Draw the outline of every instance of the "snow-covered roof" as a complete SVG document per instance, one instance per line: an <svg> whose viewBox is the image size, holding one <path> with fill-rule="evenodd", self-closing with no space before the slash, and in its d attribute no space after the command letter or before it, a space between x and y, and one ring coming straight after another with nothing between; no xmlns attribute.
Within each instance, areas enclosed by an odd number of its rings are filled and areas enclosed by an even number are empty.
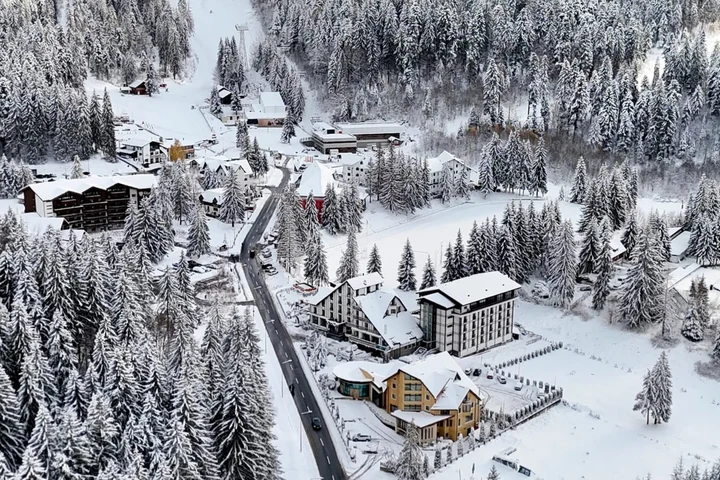
<svg viewBox="0 0 720 480"><path fill-rule="evenodd" d="M668 230L668 234L671 239L679 234L679 232L684 228L682 227L669 227Z"/></svg>
<svg viewBox="0 0 720 480"><path fill-rule="evenodd" d="M337 129L345 133L353 135L360 134L358 135L369 134L400 134L404 131L404 127L397 123L337 123L336 125Z"/></svg>
<svg viewBox="0 0 720 480"><path fill-rule="evenodd" d="M142 78L140 78L128 84L128 87L131 88L136 88L145 83L146 81L146 79Z"/></svg>
<svg viewBox="0 0 720 480"><path fill-rule="evenodd" d="M496 271L477 274L466 277L450 282L427 288L418 292L421 299L427 295L439 292L449 299L460 305L465 305L504 293L519 289L520 285L502 273Z"/></svg>
<svg viewBox="0 0 720 480"><path fill-rule="evenodd" d="M429 301L438 305L446 309L448 309L454 306L454 302L440 292L437 292L421 297L425 300Z"/></svg>
<svg viewBox="0 0 720 480"><path fill-rule="evenodd" d="M399 365L397 371L390 372L386 379L400 371L420 380L426 388L435 399L432 409L445 410L456 410L469 391L480 397L480 391L473 381L465 374L460 366L448 352L440 352L408 365L403 364Z"/></svg>
<svg viewBox="0 0 720 480"><path fill-rule="evenodd" d="M354 290L358 290L362 288L382 284L384 280L381 274L376 272L371 273L363 275L352 278L347 280L348 285Z"/></svg>
<svg viewBox="0 0 720 480"><path fill-rule="evenodd" d="M378 333L390 347L396 344L404 345L422 338L422 331L419 327L417 319L409 312L405 311L393 314L388 314L388 309L393 300L397 297L393 290L380 289L368 294L354 297L355 301Z"/></svg>
<svg viewBox="0 0 720 480"><path fill-rule="evenodd" d="M203 191L200 195L203 202L208 203L212 203L215 201L218 206L222 205L222 196L225 188L214 188L216 189L211 189Z"/></svg>
<svg viewBox="0 0 720 480"><path fill-rule="evenodd" d="M31 212L27 213L24 213L20 215L22 223L26 226L28 232L35 235L41 235L48 229L57 230L61 230L66 221L63 217L45 217L41 216L36 212Z"/></svg>
<svg viewBox="0 0 720 480"><path fill-rule="evenodd" d="M371 382L381 389L385 387L384 379L389 372L397 370L396 359L390 362L383 364L366 361L354 361L339 363L333 369L333 375L337 378L349 382L358 383Z"/></svg>
<svg viewBox="0 0 720 480"><path fill-rule="evenodd" d="M218 90L218 97L222 99L232 95L232 92L228 90L223 87Z"/></svg>
<svg viewBox="0 0 720 480"><path fill-rule="evenodd" d="M328 184L335 185L335 181L331 170L326 166L314 160L306 169L302 174L297 190L297 194L301 197L307 197L311 192L315 198L323 197Z"/></svg>
<svg viewBox="0 0 720 480"><path fill-rule="evenodd" d="M287 117L287 112L283 111L275 112L266 112L261 109L257 110L254 109L250 111L245 111L245 119L277 119L281 118L283 119Z"/></svg>
<svg viewBox="0 0 720 480"><path fill-rule="evenodd" d="M395 410L390 414L400 420L413 424L420 429L440 422L448 419L451 415L433 415L426 412L412 412L400 410Z"/></svg>
<svg viewBox="0 0 720 480"><path fill-rule="evenodd" d="M353 166L357 164L361 161L370 160L369 158L361 154L353 153L339 153L337 162L345 166Z"/></svg>
<svg viewBox="0 0 720 480"><path fill-rule="evenodd" d="M141 148L149 144L151 140L133 137L119 142L121 146L125 146L136 147Z"/></svg>
<svg viewBox="0 0 720 480"><path fill-rule="evenodd" d="M398 297L405 307L410 313L415 312L419 310L418 297L416 291L404 291L399 289L395 289L394 292L397 297Z"/></svg>
<svg viewBox="0 0 720 480"><path fill-rule="evenodd" d="M431 173L436 172L441 172L444 164L449 161L454 160L467 167L468 169L468 180L472 183L478 183L479 179L479 172L475 169L466 164L466 162L452 154L444 150L441 154L436 157L430 158L427 159L428 168Z"/></svg>
<svg viewBox="0 0 720 480"><path fill-rule="evenodd" d="M235 160L229 161L223 166L234 171L240 169L245 173L249 175L253 173L252 169L249 163L246 159Z"/></svg>
<svg viewBox="0 0 720 480"><path fill-rule="evenodd" d="M283 107L284 109L285 105L279 92L260 92L260 103L265 107Z"/></svg>
<svg viewBox="0 0 720 480"><path fill-rule="evenodd" d="M671 241L671 255L675 256L684 254L688 250L691 233L686 231L681 233L673 239Z"/></svg>
<svg viewBox="0 0 720 480"><path fill-rule="evenodd" d="M317 291L313 296L309 297L306 301L309 305L317 305L342 285L340 284L333 287L329 287L323 286L319 287Z"/></svg>
<svg viewBox="0 0 720 480"><path fill-rule="evenodd" d="M91 188L96 188L105 190L114 185L119 184L132 188L143 190L148 190L157 185L157 179L154 175L148 174L139 174L137 175L130 175L95 177L87 177L80 179L57 180L52 182L36 183L28 185L23 189L31 189L41 200L48 201L53 199L68 192L72 192L80 194Z"/></svg>
<svg viewBox="0 0 720 480"><path fill-rule="evenodd" d="M689 293L692 280L697 280L701 277L704 277L706 285L709 290L709 294L712 302L712 297L715 296L720 300L720 267L707 267L701 266L696 263L691 264L677 269L670 273L668 280L669 287L675 289L685 300L689 300Z"/></svg>

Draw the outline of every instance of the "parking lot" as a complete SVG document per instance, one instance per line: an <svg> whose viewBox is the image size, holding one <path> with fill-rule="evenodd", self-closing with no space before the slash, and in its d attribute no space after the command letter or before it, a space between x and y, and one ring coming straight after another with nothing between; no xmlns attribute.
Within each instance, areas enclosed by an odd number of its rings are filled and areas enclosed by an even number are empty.
<svg viewBox="0 0 720 480"><path fill-rule="evenodd" d="M481 367L480 375L476 376L475 369L470 370L469 376L479 388L485 402L485 408L496 412L503 411L506 413L511 413L533 402L538 396L539 392L539 388L532 385L532 380L530 381L531 385L527 386L527 379L520 387L513 373L512 377L503 377L505 382L503 385L501 377L497 372L493 372L493 378L488 378L488 368Z"/></svg>

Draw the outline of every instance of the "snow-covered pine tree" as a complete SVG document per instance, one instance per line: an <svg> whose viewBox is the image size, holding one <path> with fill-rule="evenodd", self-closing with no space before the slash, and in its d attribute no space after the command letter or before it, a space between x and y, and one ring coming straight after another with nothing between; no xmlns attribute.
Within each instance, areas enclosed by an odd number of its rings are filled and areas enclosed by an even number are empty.
<svg viewBox="0 0 720 480"><path fill-rule="evenodd" d="M436 285L436 280L435 269L431 260L429 256L423 270L423 275L420 287L421 290L426 288L431 287Z"/></svg>
<svg viewBox="0 0 720 480"><path fill-rule="evenodd" d="M405 291L416 291L416 280L414 270L416 266L413 249L408 238L406 241L398 268L398 275L397 280L399 289Z"/></svg>
<svg viewBox="0 0 720 480"><path fill-rule="evenodd" d="M495 189L495 180L493 174L492 160L488 148L488 144L483 149L478 167L478 188L485 197Z"/></svg>
<svg viewBox="0 0 720 480"><path fill-rule="evenodd" d="M452 269L455 273L456 277L454 280L468 276L469 272L468 264L461 232L462 231L458 230L455 243L453 247L453 254L452 258L453 264Z"/></svg>
<svg viewBox="0 0 720 480"><path fill-rule="evenodd" d="M496 250L497 263L496 265L499 271L514 280L517 278L517 264L515 243L510 229L507 226L503 225L499 227L496 236Z"/></svg>
<svg viewBox="0 0 720 480"><path fill-rule="evenodd" d="M609 284L612 276L613 269L613 265L611 257L610 236L609 226L607 221L603 221L600 239L600 248L595 268L595 272L597 273L597 277L593 285L592 298L592 304L594 309L601 310L604 306L607 298L610 292Z"/></svg>
<svg viewBox="0 0 720 480"><path fill-rule="evenodd" d="M548 156L543 137L541 137L535 149L535 162L533 166L533 172L534 180L533 184L535 188L534 194L537 196L544 196L547 192L547 158Z"/></svg>
<svg viewBox="0 0 720 480"><path fill-rule="evenodd" d="M420 446L418 430L414 423L410 423L407 428L405 441L395 466L395 475L400 480L423 480L427 478L423 469L423 459L424 455Z"/></svg>
<svg viewBox="0 0 720 480"><path fill-rule="evenodd" d="M219 214L220 221L231 224L234 229L236 222L244 223L245 217L245 197L237 177L233 172L228 177L225 184L222 196L222 202Z"/></svg>
<svg viewBox="0 0 720 480"><path fill-rule="evenodd" d="M651 373L651 378L652 388L654 392L654 406L653 410L655 424L663 423L667 423L671 417L672 407L672 376L669 365L666 352L663 350Z"/></svg>
<svg viewBox="0 0 720 480"><path fill-rule="evenodd" d="M248 129L246 122L241 121L237 123L236 138L236 147L242 150L243 154L247 157L247 153L251 150L251 144Z"/></svg>
<svg viewBox="0 0 720 480"><path fill-rule="evenodd" d="M594 219L591 219L586 228L581 244L580 251L578 255L578 274L593 273L596 271L599 256L602 245L601 240L601 235L597 224Z"/></svg>
<svg viewBox="0 0 720 480"><path fill-rule="evenodd" d="M584 201L587 185L587 172L584 158L580 157L577 162L573 184L570 195L570 202L575 203L583 203Z"/></svg>
<svg viewBox="0 0 720 480"><path fill-rule="evenodd" d="M463 164L460 172L454 183L453 197L454 196L462 200L470 200L470 185L468 175L468 170Z"/></svg>
<svg viewBox="0 0 720 480"><path fill-rule="evenodd" d="M483 237L479 227L478 226L476 221L474 221L467 243L466 258L467 260L468 274L472 275L483 272L483 256L485 255Z"/></svg>
<svg viewBox="0 0 720 480"><path fill-rule="evenodd" d="M554 304L566 308L570 305L574 296L577 266L576 259L576 251L573 228L571 223L568 219L560 225L554 237L551 241L548 262L548 285Z"/></svg>
<svg viewBox="0 0 720 480"><path fill-rule="evenodd" d="M626 255L631 258L639 235L639 230L637 221L637 217L634 211L628 212L628 214L621 241L626 250Z"/></svg>
<svg viewBox="0 0 720 480"><path fill-rule="evenodd" d="M320 286L329 283L329 276L325 248L318 230L316 230L308 236L304 264L304 276L307 282L314 286Z"/></svg>
<svg viewBox="0 0 720 480"><path fill-rule="evenodd" d="M103 152L106 158L112 161L116 160L116 144L115 133L114 116L111 101L106 87L103 96L102 114L101 125L101 144L99 145Z"/></svg>
<svg viewBox="0 0 720 480"><path fill-rule="evenodd" d="M277 223L278 227L277 253L278 259L285 269L290 272L295 268L300 250L301 240L305 232L300 232L300 228L304 222L302 216L303 212L297 199L295 191L292 185L288 185L282 195L279 203Z"/></svg>
<svg viewBox="0 0 720 480"><path fill-rule="evenodd" d="M356 234L353 228L348 233L347 241L345 250L343 252L336 274L336 282L341 283L357 276L359 271L358 256L358 250Z"/></svg>
<svg viewBox="0 0 720 480"><path fill-rule="evenodd" d="M442 461L442 450L439 445L438 445L435 450L434 463L434 469L433 467L434 472L435 472L439 471L442 467L443 466Z"/></svg>
<svg viewBox="0 0 720 480"><path fill-rule="evenodd" d="M647 232L643 232L639 237L632 256L630 268L624 281L619 300L619 312L630 328L639 329L658 322L662 317L662 298L664 286L664 280L661 269L662 262L657 244Z"/></svg>
<svg viewBox="0 0 720 480"><path fill-rule="evenodd" d="M73 158L73 164L70 176L71 179L77 179L84 178L84 172L80 160L79 156L75 155Z"/></svg>
<svg viewBox="0 0 720 480"><path fill-rule="evenodd" d="M441 283L447 283L458 277L457 274L454 270L453 259L453 249L451 244L448 244L445 254L444 258L443 267L443 272L440 279Z"/></svg>
<svg viewBox="0 0 720 480"><path fill-rule="evenodd" d="M454 175L450 167L449 162L445 162L442 167L441 174L440 188L441 192L441 198L443 204L449 202L452 197L455 190L455 182Z"/></svg>
<svg viewBox="0 0 720 480"><path fill-rule="evenodd" d="M222 105L218 94L218 90L217 86L212 86L209 99L209 110L212 115L219 117L222 115L223 111Z"/></svg>
<svg viewBox="0 0 720 480"><path fill-rule="evenodd" d="M190 226L188 232L188 242L187 255L191 257L198 257L210 253L210 239L208 223L203 206L196 202L194 212L191 216Z"/></svg>
<svg viewBox="0 0 720 480"><path fill-rule="evenodd" d="M326 187L324 194L324 200L321 215L322 226L326 228L331 235L336 235L342 231L344 221L340 207L339 197L337 195L333 184L329 183Z"/></svg>
<svg viewBox="0 0 720 480"><path fill-rule="evenodd" d="M351 181L349 187L342 190L342 195L345 201L346 215L345 221L346 225L345 229L348 230L353 227L358 232L362 232L362 202L360 198L359 188L357 182Z"/></svg>
<svg viewBox="0 0 720 480"><path fill-rule="evenodd" d="M374 273L378 273L382 274L382 263L377 244L373 244L368 260L366 271L367 274Z"/></svg>
<svg viewBox="0 0 720 480"><path fill-rule="evenodd" d="M500 480L500 476L494 464L491 468L490 472L488 474L487 480Z"/></svg>
<svg viewBox="0 0 720 480"><path fill-rule="evenodd" d="M3 420L0 424L0 451L4 456L8 466L13 468L20 464L24 441L23 427L20 421L20 410L18 400L15 391L5 370L0 362L0 416Z"/></svg>
<svg viewBox="0 0 720 480"><path fill-rule="evenodd" d="M295 119L293 113L289 112L283 124L283 128L281 134L281 143L290 143L291 139L296 136L295 127L294 122L295 124Z"/></svg>

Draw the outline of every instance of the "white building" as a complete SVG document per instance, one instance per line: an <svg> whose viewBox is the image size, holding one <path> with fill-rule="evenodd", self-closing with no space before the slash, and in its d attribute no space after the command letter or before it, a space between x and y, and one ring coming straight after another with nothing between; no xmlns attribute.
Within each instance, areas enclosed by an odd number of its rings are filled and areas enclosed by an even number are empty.
<svg viewBox="0 0 720 480"><path fill-rule="evenodd" d="M511 340L514 320L514 307L516 295L521 286L500 272L489 272L469 276L461 279L420 290L418 302L420 306L420 322L424 335L424 343L427 348L448 351L451 355L462 357L480 352Z"/></svg>
<svg viewBox="0 0 720 480"><path fill-rule="evenodd" d="M352 135L357 139L357 148L382 147L388 146L391 138L399 140L404 132L404 126L397 123L335 123L338 133L348 134Z"/></svg>
<svg viewBox="0 0 720 480"><path fill-rule="evenodd" d="M350 134L341 133L333 126L324 122L318 122L313 124L313 128L311 136L314 148L324 154L353 153L357 151L358 145L356 137Z"/></svg>
<svg viewBox="0 0 720 480"><path fill-rule="evenodd" d="M209 171L213 171L223 181L231 172L235 174L241 186L246 188L256 183L258 178L254 176L248 161L244 159L232 160L225 156L221 156L203 158L194 160L196 163L201 174L205 174Z"/></svg>
<svg viewBox="0 0 720 480"><path fill-rule="evenodd" d="M257 103L251 104L249 108L245 108L241 114L246 121L248 125L255 125L261 127L282 127L287 116L287 108L278 92L262 92Z"/></svg>
<svg viewBox="0 0 720 480"><path fill-rule="evenodd" d="M446 162L455 179L460 177L462 169L466 169L469 183L473 185L477 185L479 181L479 174L477 170L469 166L462 160L446 151L444 151L436 157L430 158L427 161L430 174L430 194L435 197L440 196L442 192L442 171Z"/></svg>
<svg viewBox="0 0 720 480"><path fill-rule="evenodd" d="M119 142L120 148L115 152L120 156L125 157L134 161L146 168L152 165L162 163L168 160L168 153L167 148L163 145L159 139L157 141L153 140L138 138L130 138Z"/></svg>
<svg viewBox="0 0 720 480"><path fill-rule="evenodd" d="M223 202L222 198L225 190L224 188L216 188L203 191L199 197L200 202L202 205L207 216L215 218L219 216L220 209ZM249 193L245 195L245 207L246 211L253 211L256 205L255 201Z"/></svg>
<svg viewBox="0 0 720 480"><path fill-rule="evenodd" d="M422 331L418 325L417 318L412 315L395 290L384 288L382 276L378 272L350 279L331 288L322 288L308 300L310 322L317 328L337 338L346 339L360 347L378 354L386 358L397 358L412 353L420 346Z"/></svg>
<svg viewBox="0 0 720 480"><path fill-rule="evenodd" d="M370 162L371 158L357 153L342 153L338 155L337 160L341 167L342 180L348 183L355 181L359 185L364 187L367 186L367 181L366 174L368 165Z"/></svg>

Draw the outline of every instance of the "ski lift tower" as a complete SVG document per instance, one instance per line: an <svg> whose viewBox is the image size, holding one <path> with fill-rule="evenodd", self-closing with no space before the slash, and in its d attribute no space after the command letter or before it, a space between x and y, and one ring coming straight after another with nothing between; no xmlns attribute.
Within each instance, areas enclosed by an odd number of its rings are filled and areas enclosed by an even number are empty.
<svg viewBox="0 0 720 480"><path fill-rule="evenodd" d="M242 66L245 70L249 70L249 65L245 41L245 34L249 29L247 23L242 24L236 24L236 29L239 35L239 49L240 61Z"/></svg>

